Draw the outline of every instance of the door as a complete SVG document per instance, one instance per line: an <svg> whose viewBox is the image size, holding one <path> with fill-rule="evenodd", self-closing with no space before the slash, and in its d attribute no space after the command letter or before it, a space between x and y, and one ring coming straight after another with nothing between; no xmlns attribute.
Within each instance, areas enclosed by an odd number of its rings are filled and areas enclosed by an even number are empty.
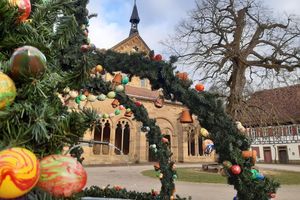
<svg viewBox="0 0 300 200"><path fill-rule="evenodd" d="M282 164L286 164L288 163L288 159L287 146L282 146L278 147L279 162Z"/></svg>
<svg viewBox="0 0 300 200"><path fill-rule="evenodd" d="M267 163L272 163L272 159L271 148L269 147L263 147L264 155L264 162Z"/></svg>

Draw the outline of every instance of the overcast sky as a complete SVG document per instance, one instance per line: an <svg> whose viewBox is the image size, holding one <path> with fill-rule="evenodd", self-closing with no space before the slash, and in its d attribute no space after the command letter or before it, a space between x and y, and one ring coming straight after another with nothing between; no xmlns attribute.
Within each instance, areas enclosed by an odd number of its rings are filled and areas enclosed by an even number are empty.
<svg viewBox="0 0 300 200"><path fill-rule="evenodd" d="M140 21L138 29L141 36L152 50L153 48L156 53L162 53L162 47L159 42L167 38L169 34L173 33L175 28L179 21L187 16L187 12L195 6L194 0L137 0L137 5L141 21ZM90 20L90 32L89 37L91 38L91 42L95 44L98 48L109 48L128 37L130 29L129 19L132 11L134 0L90 0L89 9L90 13L97 13L98 17ZM289 13L300 14L300 0L265 0L264 2L277 13Z"/></svg>

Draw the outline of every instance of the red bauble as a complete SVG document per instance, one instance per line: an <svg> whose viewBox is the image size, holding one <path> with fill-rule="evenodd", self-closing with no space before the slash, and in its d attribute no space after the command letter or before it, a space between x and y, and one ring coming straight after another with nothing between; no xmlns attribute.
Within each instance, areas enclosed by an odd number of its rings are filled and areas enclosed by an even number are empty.
<svg viewBox="0 0 300 200"><path fill-rule="evenodd" d="M85 44L83 45L82 45L80 49L81 49L82 52L86 52L89 51L90 47L90 46Z"/></svg>
<svg viewBox="0 0 300 200"><path fill-rule="evenodd" d="M138 101L137 102L136 100L135 105L139 107L142 106L142 102Z"/></svg>
<svg viewBox="0 0 300 200"><path fill-rule="evenodd" d="M159 54L157 54L154 58L155 61L161 61L162 60L162 56Z"/></svg>
<svg viewBox="0 0 300 200"><path fill-rule="evenodd" d="M231 170L232 174L237 175L239 175L241 173L241 169L239 165L233 165L231 168Z"/></svg>
<svg viewBox="0 0 300 200"><path fill-rule="evenodd" d="M269 193L269 197L271 198L275 198L276 197L276 193Z"/></svg>
<svg viewBox="0 0 300 200"><path fill-rule="evenodd" d="M195 85L195 89L200 92L200 91L204 91L204 85L199 83Z"/></svg>
<svg viewBox="0 0 300 200"><path fill-rule="evenodd" d="M9 3L13 6L18 6L20 14L19 19L22 23L24 21L30 16L31 10L31 4L30 0L9 0Z"/></svg>

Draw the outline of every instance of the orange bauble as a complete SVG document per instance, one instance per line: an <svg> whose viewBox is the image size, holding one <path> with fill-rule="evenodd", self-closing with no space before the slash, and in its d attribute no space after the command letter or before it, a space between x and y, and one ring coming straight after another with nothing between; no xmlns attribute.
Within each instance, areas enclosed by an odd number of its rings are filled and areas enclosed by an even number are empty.
<svg viewBox="0 0 300 200"><path fill-rule="evenodd" d="M19 12L22 14L19 16L19 20L22 22L26 21L29 16L30 16L31 10L31 4L30 0L9 0L10 4L13 6L18 6L19 10Z"/></svg>
<svg viewBox="0 0 300 200"><path fill-rule="evenodd" d="M180 79L184 81L188 80L188 73L186 72L180 72L176 73L176 76Z"/></svg>
<svg viewBox="0 0 300 200"><path fill-rule="evenodd" d="M28 150L23 148L10 148L0 152L0 198L10 199L13 198L17 198L22 196L30 191L37 183L39 179L40 173L40 167L39 162L34 154Z"/></svg>
<svg viewBox="0 0 300 200"><path fill-rule="evenodd" d="M195 89L200 92L200 91L204 91L204 85L199 83L195 85Z"/></svg>

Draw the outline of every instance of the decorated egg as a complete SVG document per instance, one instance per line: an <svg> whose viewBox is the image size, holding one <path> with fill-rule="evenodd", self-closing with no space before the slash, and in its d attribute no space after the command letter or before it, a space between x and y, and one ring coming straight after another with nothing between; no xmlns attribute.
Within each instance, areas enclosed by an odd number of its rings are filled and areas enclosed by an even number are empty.
<svg viewBox="0 0 300 200"><path fill-rule="evenodd" d="M125 88L124 87L123 85L118 85L117 87L116 85L116 89L115 87L116 92L123 92Z"/></svg>
<svg viewBox="0 0 300 200"><path fill-rule="evenodd" d="M95 71L100 73L104 70L103 69L102 65L98 65L95 67Z"/></svg>
<svg viewBox="0 0 300 200"><path fill-rule="evenodd" d="M214 147L214 144L212 140L208 139L207 139L203 141L203 144L202 149L203 147L203 152L206 154L210 154L212 151Z"/></svg>
<svg viewBox="0 0 300 200"><path fill-rule="evenodd" d="M111 99L115 98L116 94L114 91L110 91L107 95L107 97Z"/></svg>
<svg viewBox="0 0 300 200"><path fill-rule="evenodd" d="M89 100L87 101L94 102L98 99L97 98L95 95L89 94L87 98Z"/></svg>
<svg viewBox="0 0 300 200"><path fill-rule="evenodd" d="M78 92L74 90L70 90L72 91L69 91L69 94L72 99L74 99L78 96Z"/></svg>
<svg viewBox="0 0 300 200"><path fill-rule="evenodd" d="M100 101L104 101L106 99L106 95L102 94L101 94L96 98Z"/></svg>
<svg viewBox="0 0 300 200"><path fill-rule="evenodd" d="M0 109L1 109L5 107L10 105L14 100L16 96L16 88L14 83L12 79L10 79L10 77L5 74L0 72Z"/></svg>
<svg viewBox="0 0 300 200"><path fill-rule="evenodd" d="M122 84L126 85L129 81L129 78L127 76L123 76L122 78L122 82L121 80Z"/></svg>
<svg viewBox="0 0 300 200"><path fill-rule="evenodd" d="M121 113L120 109L116 109L115 111L115 115L119 115Z"/></svg>
<svg viewBox="0 0 300 200"><path fill-rule="evenodd" d="M35 186L39 179L40 173L40 166L39 162L34 154L30 151L24 148L15 147L15 148L6 149L0 152L0 198L7 198L7 199L20 197L27 193Z"/></svg>
<svg viewBox="0 0 300 200"><path fill-rule="evenodd" d="M209 136L209 132L206 130L208 129L202 128L201 127L200 132L203 137L208 137Z"/></svg>
<svg viewBox="0 0 300 200"><path fill-rule="evenodd" d="M40 78L44 73L46 69L46 58L42 52L36 48L31 46L23 46L23 47L16 49L12 56L10 60L10 71L13 78L14 79L25 79L29 77L34 78Z"/></svg>
<svg viewBox="0 0 300 200"><path fill-rule="evenodd" d="M74 158L69 156L61 155L51 155L42 159L40 164L41 166L41 174L40 179L38 183L38 187L50 193L55 197L69 197L79 192L83 189L86 184L87 180L87 174L85 170L81 164Z"/></svg>

